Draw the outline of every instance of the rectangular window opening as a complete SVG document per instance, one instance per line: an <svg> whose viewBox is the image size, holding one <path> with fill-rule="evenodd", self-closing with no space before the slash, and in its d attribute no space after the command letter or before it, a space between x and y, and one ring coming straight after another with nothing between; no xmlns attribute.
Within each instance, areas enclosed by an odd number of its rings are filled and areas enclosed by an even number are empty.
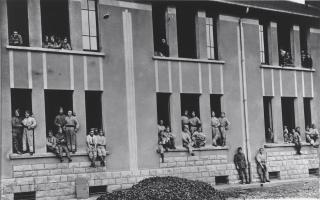
<svg viewBox="0 0 320 200"><path fill-rule="evenodd" d="M8 22L8 27L9 43L10 45L19 46L29 46L29 38L28 17L28 5L27 0L7 0Z"/></svg>
<svg viewBox="0 0 320 200"><path fill-rule="evenodd" d="M307 68L312 68L313 66L312 58L311 57L310 53L308 49L308 43L309 33L309 29L308 25L300 25L300 39L301 57L301 63L302 67Z"/></svg>
<svg viewBox="0 0 320 200"><path fill-rule="evenodd" d="M295 98L289 97L283 97L281 98L282 114L283 126L287 126L290 133L295 127L295 109L294 104Z"/></svg>
<svg viewBox="0 0 320 200"><path fill-rule="evenodd" d="M94 196L106 194L107 190L107 186L106 185L102 185L100 186L90 186L89 189L89 196Z"/></svg>
<svg viewBox="0 0 320 200"><path fill-rule="evenodd" d="M56 134L58 130L54 123L56 117L59 113L60 107L64 108L63 109L63 114L67 115L67 113L69 110L73 111L73 91L65 90L45 90L44 94L45 96L45 105L46 131L47 135L50 129L55 134Z"/></svg>
<svg viewBox="0 0 320 200"><path fill-rule="evenodd" d="M215 116L218 117L222 116L221 115L222 110L221 109L221 101L222 95L218 94L211 94L210 97L210 102L211 114L213 110L214 113L215 111Z"/></svg>
<svg viewBox="0 0 320 200"><path fill-rule="evenodd" d="M217 176L216 175L215 180L216 185L220 185L229 184L229 177L227 176Z"/></svg>
<svg viewBox="0 0 320 200"><path fill-rule="evenodd" d="M195 17L196 11L192 6L188 5L182 6L177 6L176 12L177 14L177 20L178 42L178 53L179 57L188 58L197 58L196 45L195 23Z"/></svg>
<svg viewBox="0 0 320 200"><path fill-rule="evenodd" d="M157 93L157 116L158 122L161 120L163 120L165 126L167 126L171 127L170 116L170 98L171 94L169 93Z"/></svg>
<svg viewBox="0 0 320 200"><path fill-rule="evenodd" d="M273 172L269 172L269 179L274 180L279 180L280 178L280 171L275 171Z"/></svg>
<svg viewBox="0 0 320 200"><path fill-rule="evenodd" d="M91 128L103 129L102 120L102 92L100 91L86 91L85 94L86 114L86 118L87 131L88 133Z"/></svg>
<svg viewBox="0 0 320 200"><path fill-rule="evenodd" d="M307 171L309 171L309 175L314 176L319 176L319 168L312 168Z"/></svg>
<svg viewBox="0 0 320 200"><path fill-rule="evenodd" d="M152 10L153 28L154 44L154 48L155 56L163 56L168 57L170 54L169 49L168 42L166 38L166 19L165 15L166 11L166 5L160 4L161 3L156 3L152 5Z"/></svg>
<svg viewBox="0 0 320 200"><path fill-rule="evenodd" d="M210 16L207 15L206 20L206 41L207 53L208 59L218 59L218 55L217 40L217 21L216 17Z"/></svg>
<svg viewBox="0 0 320 200"><path fill-rule="evenodd" d="M34 191L30 192L28 192L14 193L14 200L35 200L36 198L36 192Z"/></svg>
<svg viewBox="0 0 320 200"><path fill-rule="evenodd" d="M272 143L274 142L273 127L273 123L272 106L272 97L265 97L267 96L263 97L264 112L264 116L265 132L265 138L267 143Z"/></svg>
<svg viewBox="0 0 320 200"><path fill-rule="evenodd" d="M268 58L268 26L269 22L264 21L260 21L259 24L259 34L260 52L260 59L261 63L266 64L268 64L269 63Z"/></svg>
<svg viewBox="0 0 320 200"><path fill-rule="evenodd" d="M11 89L11 110L12 116L16 116L15 112L18 111L19 116L18 117L20 122L24 119L26 110L30 111L32 114L32 90L28 89ZM22 130L22 126L21 129L15 130L13 128L13 131L21 131L20 135L18 132L16 136L13 135L12 145L13 149L13 153L23 152L22 151L22 140L21 136ZM16 142L17 144L14 143Z"/></svg>
<svg viewBox="0 0 320 200"><path fill-rule="evenodd" d="M278 39L279 59L279 65L282 66L293 66L292 54L291 43L292 38L291 36L291 32L292 26L288 21L284 20L279 22L277 28Z"/></svg>
<svg viewBox="0 0 320 200"><path fill-rule="evenodd" d="M194 111L196 116L200 119L200 114L199 99L200 95L198 94L182 94L180 95L181 101L181 115L184 115L187 110L188 114L189 119L190 118L193 111Z"/></svg>
<svg viewBox="0 0 320 200"><path fill-rule="evenodd" d="M82 26L82 31L83 49L85 50L94 51L98 51L99 49L98 41L99 42L98 32L97 13L97 1L95 0L81 0L81 6Z"/></svg>
<svg viewBox="0 0 320 200"><path fill-rule="evenodd" d="M304 98L303 101L304 105L304 109L305 123L305 127L311 127L312 122L311 111L311 102L312 98Z"/></svg>
<svg viewBox="0 0 320 200"><path fill-rule="evenodd" d="M62 42L66 39L69 44L71 49L70 36L69 19L69 15L68 0L40 0L41 10L41 19L42 27L43 43L43 47L50 48L58 49L65 48Z"/></svg>

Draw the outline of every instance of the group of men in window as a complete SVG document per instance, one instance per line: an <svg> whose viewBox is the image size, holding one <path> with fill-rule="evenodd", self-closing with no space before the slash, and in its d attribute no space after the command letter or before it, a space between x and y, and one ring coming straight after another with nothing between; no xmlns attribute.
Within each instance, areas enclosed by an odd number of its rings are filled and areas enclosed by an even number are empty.
<svg viewBox="0 0 320 200"><path fill-rule="evenodd" d="M280 49L279 62L280 66L284 67L287 66L293 66L293 60L290 52L283 49ZM313 67L313 63L310 53L309 55L306 51L302 50L301 53L301 63L302 67L307 68L311 68Z"/></svg>
<svg viewBox="0 0 320 200"><path fill-rule="evenodd" d="M202 132L202 124L200 118L197 116L195 111L191 111L191 116L189 116L189 111L186 109L181 117L182 133L181 132L182 140L182 144L188 151L192 156L194 155L193 148L199 148L205 146L207 137L206 134ZM231 124L226 117L224 111L219 118L216 117L214 111L212 111L211 123L212 131L212 141L213 139L212 146L226 146L226 132L229 128ZM160 119L158 126L158 146L159 144L158 152L159 152L163 163L164 161L164 151L167 151L169 149L175 149L175 140L174 142L176 136L170 132L170 127L164 125L164 121Z"/></svg>
<svg viewBox="0 0 320 200"><path fill-rule="evenodd" d="M60 160L60 162L63 162L63 154L65 153L67 158L69 162L73 162L72 161L70 154L71 151L74 155L77 150L77 132L79 131L80 125L76 117L75 112L69 110L66 116L62 107L60 107L58 115L54 118L54 129L48 131L47 139L46 141L47 151L55 154ZM16 109L12 120L13 151L13 152L18 154L27 153L34 154L34 130L37 126L37 122L30 111L26 110L24 119L21 117L20 110ZM100 130L93 128L92 130L91 128L86 140L88 155L91 162L91 167L95 167L95 163L98 154L101 162L101 166L105 166L106 150L106 142L103 130L101 128Z"/></svg>
<svg viewBox="0 0 320 200"><path fill-rule="evenodd" d="M47 48L58 49L72 50L72 48L69 42L67 37L63 37L63 40L60 39L60 37L53 35L50 36L50 37L47 35L45 35L43 41L43 45L42 43L43 48Z"/></svg>

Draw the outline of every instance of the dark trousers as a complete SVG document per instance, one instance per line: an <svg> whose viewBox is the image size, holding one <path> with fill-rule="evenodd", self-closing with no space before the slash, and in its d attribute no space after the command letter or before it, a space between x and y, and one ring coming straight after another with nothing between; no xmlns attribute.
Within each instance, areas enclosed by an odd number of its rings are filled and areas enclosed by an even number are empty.
<svg viewBox="0 0 320 200"><path fill-rule="evenodd" d="M300 150L301 152L301 143L299 142L297 142L293 144L295 144L295 147L297 154L301 154Z"/></svg>
<svg viewBox="0 0 320 200"><path fill-rule="evenodd" d="M71 159L69 151L67 145L61 144L62 145L57 145L57 157L61 159L63 156L63 152L65 152L68 159Z"/></svg>
<svg viewBox="0 0 320 200"><path fill-rule="evenodd" d="M248 182L247 171L246 173L246 168L241 168L237 169L239 176L239 177L242 183L244 180L243 178L245 178L245 181Z"/></svg>
<svg viewBox="0 0 320 200"><path fill-rule="evenodd" d="M13 138L12 136L13 144L13 153L16 153L21 151L21 134L17 133L13 133Z"/></svg>

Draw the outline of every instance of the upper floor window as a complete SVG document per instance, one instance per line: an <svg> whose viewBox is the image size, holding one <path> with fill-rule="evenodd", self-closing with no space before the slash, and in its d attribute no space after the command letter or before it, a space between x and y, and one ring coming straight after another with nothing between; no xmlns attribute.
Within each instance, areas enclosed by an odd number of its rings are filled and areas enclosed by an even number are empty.
<svg viewBox="0 0 320 200"><path fill-rule="evenodd" d="M308 45L309 31L309 27L306 25L301 25L300 28L300 38L301 56L301 63L302 67L308 68L312 68L313 64L313 62L310 53L308 49Z"/></svg>
<svg viewBox="0 0 320 200"><path fill-rule="evenodd" d="M45 48L62 49L66 49L71 50L70 37L69 19L69 15L68 0L41 0L40 5L41 3L41 20L42 24L43 46Z"/></svg>
<svg viewBox="0 0 320 200"><path fill-rule="evenodd" d="M94 0L83 0L81 1L82 17L82 31L83 49L85 50L98 51L98 40L97 13L97 2Z"/></svg>
<svg viewBox="0 0 320 200"><path fill-rule="evenodd" d="M177 6L176 11L177 15L177 19L178 41L178 53L179 57L190 58L197 58L196 45L195 23L195 17L196 11L189 5L185 6Z"/></svg>
<svg viewBox="0 0 320 200"><path fill-rule="evenodd" d="M29 39L28 18L28 9L27 0L7 0L8 22L8 27L9 43L10 45L19 46L29 46Z"/></svg>
<svg viewBox="0 0 320 200"><path fill-rule="evenodd" d="M168 42L166 39L166 19L165 15L166 9L166 5L158 4L153 4L152 7L153 30L154 42L154 48L155 56L163 56L168 57L169 55L169 47Z"/></svg>
<svg viewBox="0 0 320 200"><path fill-rule="evenodd" d="M259 34L260 52L260 59L261 63L268 64L268 24L269 23L260 21L259 24Z"/></svg>
<svg viewBox="0 0 320 200"><path fill-rule="evenodd" d="M207 53L208 59L218 59L217 46L217 35L216 22L215 18L206 16L206 41Z"/></svg>
<svg viewBox="0 0 320 200"><path fill-rule="evenodd" d="M293 63L292 59L291 42L291 33L292 25L290 24L285 20L280 22L277 27L278 35L278 39L279 57L279 65L282 66L291 66Z"/></svg>

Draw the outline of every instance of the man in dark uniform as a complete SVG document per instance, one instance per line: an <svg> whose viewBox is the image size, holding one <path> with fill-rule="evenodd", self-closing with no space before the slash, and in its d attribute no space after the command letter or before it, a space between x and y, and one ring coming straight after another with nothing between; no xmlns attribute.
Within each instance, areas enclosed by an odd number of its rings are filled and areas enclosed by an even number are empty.
<svg viewBox="0 0 320 200"><path fill-rule="evenodd" d="M23 132L22 118L20 116L19 109L17 109L15 110L15 114L12 118L12 129L13 149L13 153L16 153L21 154L20 150L21 148L22 130Z"/></svg>
<svg viewBox="0 0 320 200"><path fill-rule="evenodd" d="M249 183L246 170L247 167L246 160L244 153L242 151L242 147L238 147L237 153L235 154L234 158L234 162L239 175L240 181L241 179L241 184L244 184L244 180L243 178L245 177L246 184L250 184Z"/></svg>
<svg viewBox="0 0 320 200"><path fill-rule="evenodd" d="M161 41L161 43L159 49L160 56L169 57L169 47L167 43L166 39L162 38Z"/></svg>
<svg viewBox="0 0 320 200"><path fill-rule="evenodd" d="M56 136L56 142L57 156L60 160L60 162L63 162L63 152L65 152L69 162L72 162L72 160L70 156L69 149L68 151L67 143L65 135L62 130L62 128L60 128L57 133Z"/></svg>
<svg viewBox="0 0 320 200"><path fill-rule="evenodd" d="M64 111L62 107L59 108L59 113L55 118L54 123L56 127L56 131L60 131L59 130L61 127L63 130L66 123L66 114L65 116Z"/></svg>

